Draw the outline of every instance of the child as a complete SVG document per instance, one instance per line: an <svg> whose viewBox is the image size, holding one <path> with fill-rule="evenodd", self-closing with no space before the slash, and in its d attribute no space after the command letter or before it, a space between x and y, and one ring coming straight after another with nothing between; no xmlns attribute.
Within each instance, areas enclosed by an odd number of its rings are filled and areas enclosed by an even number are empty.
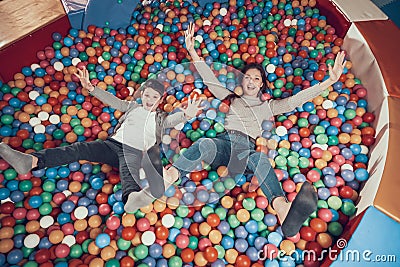
<svg viewBox="0 0 400 267"><path fill-rule="evenodd" d="M191 171L203 161L214 167L221 165L227 166L230 171L236 174L237 170L241 171L246 170L251 171L256 176L263 191L272 207L277 213L278 218L282 225L283 234L287 237L294 236L300 229L303 223L317 207L317 195L312 185L305 181L295 199L292 203L287 202L286 198L268 158L265 154L255 150L255 139L262 135L261 123L275 115L290 112L299 106L319 95L327 88L339 80L345 65L343 52L338 53L333 68L329 66L329 78L321 83L302 91L297 94L282 100L272 100L263 102L260 98L261 92L266 89L268 82L262 64L248 64L242 70L243 76L241 83L243 94L240 98L227 89L215 76L213 72L203 60L201 60L194 48L194 25L190 24L185 36L186 47L194 62L195 67L214 96L220 99L229 99L231 103L229 111L225 118L225 132L214 138L203 138L193 143L172 165L180 170L180 177L184 176Z"/></svg>
<svg viewBox="0 0 400 267"><path fill-rule="evenodd" d="M154 160L155 155L159 157L158 146L161 142L161 136L164 128L171 128L194 117L200 109L200 100L189 99L187 108L170 115L156 107L163 101L164 85L155 79L148 79L141 87L141 96L142 104L132 101L121 100L112 94L94 86L90 83L88 70L84 67L83 71L78 69L78 74L75 74L79 79L83 87L104 103L117 110L124 112L115 128L113 135L105 140L99 140L91 142L81 142L62 147L46 149L30 154L25 154L11 148L6 143L0 143L0 156L10 164L20 174L24 174L33 169L39 169L58 166L82 160L105 163L119 169L122 187L122 199L125 204L125 210L131 213L134 200L132 199L133 193L141 190L139 183L139 172L144 152L149 150L151 155L145 153L146 165L152 175L147 175L151 194L156 198L161 197L164 192L164 184L155 177L155 168L158 173L163 172L156 165L161 166L160 161L149 165L150 157ZM167 170L165 176L170 176Z"/></svg>

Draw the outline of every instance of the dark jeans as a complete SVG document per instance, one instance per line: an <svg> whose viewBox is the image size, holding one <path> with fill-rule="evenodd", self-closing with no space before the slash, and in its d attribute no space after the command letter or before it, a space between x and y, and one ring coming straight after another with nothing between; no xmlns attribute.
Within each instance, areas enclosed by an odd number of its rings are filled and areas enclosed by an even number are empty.
<svg viewBox="0 0 400 267"><path fill-rule="evenodd" d="M126 203L129 193L141 190L139 183L139 170L142 164L143 152L137 149L124 145L117 141L111 138L104 141L100 140L91 142L79 142L68 146L41 150L31 154L38 158L38 167L35 169L41 169L47 167L53 167L71 163L81 160L87 160L93 162L105 163L119 169L122 187L122 198L124 203ZM159 191L164 193L164 185L163 181L153 181L149 180L150 188L152 184L157 186L157 188L162 186ZM144 161L148 161L148 157L144 157ZM150 175L149 179L155 177L155 175Z"/></svg>
<svg viewBox="0 0 400 267"><path fill-rule="evenodd" d="M267 156L263 153L255 151L255 144L251 142L248 137L243 134L225 133L219 135L215 138L204 138L200 139L191 145L173 164L176 167L181 171L181 176L184 176L195 169L203 161L209 164L215 169L222 165L227 166L231 174L242 174L250 172L256 176L263 192L271 203L274 198L280 196L285 197L279 182Z"/></svg>

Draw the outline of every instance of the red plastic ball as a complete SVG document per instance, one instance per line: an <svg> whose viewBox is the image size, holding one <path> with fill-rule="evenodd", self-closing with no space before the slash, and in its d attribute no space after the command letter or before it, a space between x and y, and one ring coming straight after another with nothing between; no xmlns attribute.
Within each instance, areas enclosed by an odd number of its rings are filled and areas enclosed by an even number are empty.
<svg viewBox="0 0 400 267"><path fill-rule="evenodd" d="M241 256L238 256L235 263L235 267L250 267L251 263L250 258L249 260L248 256L244 255L239 255Z"/></svg>
<svg viewBox="0 0 400 267"><path fill-rule="evenodd" d="M194 254L195 255L193 250L189 248L184 248L186 249L183 249L180 256L183 262L188 263L193 262L194 258Z"/></svg>
<svg viewBox="0 0 400 267"><path fill-rule="evenodd" d="M314 241L316 237L316 233L312 228L308 226L305 226L300 229L300 234L301 238L305 240L306 241Z"/></svg>

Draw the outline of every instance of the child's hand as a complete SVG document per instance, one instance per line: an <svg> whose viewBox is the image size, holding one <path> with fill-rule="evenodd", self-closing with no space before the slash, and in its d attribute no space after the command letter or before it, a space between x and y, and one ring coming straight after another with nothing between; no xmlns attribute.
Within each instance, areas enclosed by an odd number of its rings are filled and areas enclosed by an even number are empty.
<svg viewBox="0 0 400 267"><path fill-rule="evenodd" d="M194 36L194 24L191 22L188 27L186 31L185 32L185 38L186 48L189 52L193 52L194 50L195 37Z"/></svg>
<svg viewBox="0 0 400 267"><path fill-rule="evenodd" d="M78 74L76 73L73 74L77 77L78 77L82 85L82 87L86 88L89 92L93 91L94 89L94 87L91 83L89 79L89 75L88 70L84 67L83 66L83 70L77 69L78 70Z"/></svg>
<svg viewBox="0 0 400 267"><path fill-rule="evenodd" d="M346 52L342 51L338 53L335 60L333 68L332 67L331 65L328 65L329 75L330 76L329 79L330 79L332 83L336 83L339 79L342 74L346 63L345 57L345 53Z"/></svg>
<svg viewBox="0 0 400 267"><path fill-rule="evenodd" d="M186 108L182 109L187 119L191 119L194 118L199 110L202 110L206 107L204 106L200 106L202 100L200 99L196 101L197 97L196 94L192 99L190 98L188 99L187 106Z"/></svg>

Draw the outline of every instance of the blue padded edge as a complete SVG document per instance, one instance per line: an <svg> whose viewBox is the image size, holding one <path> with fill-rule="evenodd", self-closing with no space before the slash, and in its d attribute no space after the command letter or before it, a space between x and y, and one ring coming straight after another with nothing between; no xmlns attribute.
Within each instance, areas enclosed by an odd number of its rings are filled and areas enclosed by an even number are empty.
<svg viewBox="0 0 400 267"><path fill-rule="evenodd" d="M350 267L355 266L359 267L364 266L400 266L400 223L394 220L372 206L370 206L365 213L360 223L345 247L338 256L336 260L332 263L331 267L339 267L343 266ZM390 257L394 257L391 262L380 262L376 260L376 256L380 257L385 256L386 258ZM356 258L358 254L359 259Z"/></svg>
<svg viewBox="0 0 400 267"><path fill-rule="evenodd" d="M85 31L89 25L95 25L99 27L104 27L106 26L112 29L125 28L130 24L132 14L134 10L137 6L140 1L138 0L121 0L121 3L118 3L117 0L90 0L87 5L84 17L82 24L82 27ZM107 21L110 24L106 25Z"/></svg>

